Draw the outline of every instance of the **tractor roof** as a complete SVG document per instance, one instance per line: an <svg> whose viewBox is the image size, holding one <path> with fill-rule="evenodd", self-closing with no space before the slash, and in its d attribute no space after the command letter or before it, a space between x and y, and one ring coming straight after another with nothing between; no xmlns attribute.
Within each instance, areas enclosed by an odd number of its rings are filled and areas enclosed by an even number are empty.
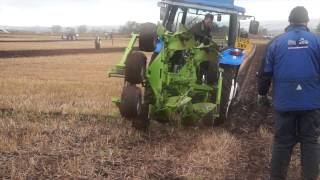
<svg viewBox="0 0 320 180"><path fill-rule="evenodd" d="M245 8L237 6L234 5L234 0L162 0L160 3L175 5L183 7L191 8L196 9L209 11L222 13L233 14L244 14L245 12Z"/></svg>

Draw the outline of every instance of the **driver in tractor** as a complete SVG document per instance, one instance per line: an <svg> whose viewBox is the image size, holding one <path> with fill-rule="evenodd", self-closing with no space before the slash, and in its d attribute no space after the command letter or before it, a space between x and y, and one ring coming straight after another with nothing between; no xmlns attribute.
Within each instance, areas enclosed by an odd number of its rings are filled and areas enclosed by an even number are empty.
<svg viewBox="0 0 320 180"><path fill-rule="evenodd" d="M197 23L191 27L190 31L194 34L195 40L206 45L207 45L211 42L212 38L213 28L213 22L214 16L211 14L206 14L204 20L198 23Z"/></svg>

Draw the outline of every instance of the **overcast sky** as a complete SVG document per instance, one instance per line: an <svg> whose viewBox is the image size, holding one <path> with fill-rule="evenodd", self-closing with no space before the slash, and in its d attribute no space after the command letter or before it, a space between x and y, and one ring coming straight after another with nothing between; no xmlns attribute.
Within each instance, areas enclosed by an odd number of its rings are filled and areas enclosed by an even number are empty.
<svg viewBox="0 0 320 180"><path fill-rule="evenodd" d="M42 26L60 25L65 26L74 26L83 24L96 26L103 25L120 25L129 20L134 20L138 22L147 22L145 21L156 22L159 18L159 9L157 6L157 0L0 0L0 25L21 26L33 26L37 25ZM259 21L272 20L287 20L290 11L294 6L302 5L308 8L311 19L316 19L320 18L320 0L235 0L236 4L245 7L247 10L247 14L255 15Z"/></svg>

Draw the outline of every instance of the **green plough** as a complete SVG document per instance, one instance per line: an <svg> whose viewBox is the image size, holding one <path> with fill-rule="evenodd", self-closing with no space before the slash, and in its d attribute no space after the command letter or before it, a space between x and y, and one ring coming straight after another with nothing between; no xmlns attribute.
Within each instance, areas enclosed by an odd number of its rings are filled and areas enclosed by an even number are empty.
<svg viewBox="0 0 320 180"><path fill-rule="evenodd" d="M124 85L122 90L121 97L116 97L111 100L119 107L122 117L132 121L133 126L138 129L145 130L148 128L150 119L163 123L168 123L180 126L197 125L201 124L211 126L221 123L226 120L231 102L236 95L238 86L237 77L239 68L242 63L245 56L242 49L234 48L238 37L240 27L239 20L248 17L244 15L244 8L234 6L233 1L227 1L221 6L217 6L221 1L217 2L201 1L185 1L163 0L158 3L161 8L161 15L162 25L157 26L150 23L146 23L141 26L141 30L139 34L132 34L131 39L119 64L108 73L109 77L119 77L124 78ZM188 29L186 25L195 21L198 15L201 20L206 12L215 15L222 26L228 25L228 32L219 31L219 25L215 29L217 34L222 36L219 47L213 40L207 45L195 41L194 36ZM251 32L256 32L258 27L255 20L250 27ZM133 51L135 44L139 40L139 48L141 51ZM152 56L148 59L142 51L147 52L152 52ZM193 17L193 19L188 19L188 17Z"/></svg>

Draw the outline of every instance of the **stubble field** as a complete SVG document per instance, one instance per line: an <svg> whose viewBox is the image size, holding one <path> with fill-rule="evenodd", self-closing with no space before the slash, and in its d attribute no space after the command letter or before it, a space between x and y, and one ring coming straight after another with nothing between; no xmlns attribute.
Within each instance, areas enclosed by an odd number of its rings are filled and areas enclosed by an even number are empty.
<svg viewBox="0 0 320 180"><path fill-rule="evenodd" d="M253 67L249 71L250 78L246 90L247 95L236 105L229 121L222 126L213 128L177 128L152 122L150 130L147 134L138 132L131 128L130 123L121 118L116 106L111 103L111 97L120 95L122 84L122 79L107 78L107 70L114 66L121 57L122 52L105 53L11 58L0 58L0 178L5 179L268 179L272 137L272 111L268 109L260 109L255 106L255 80L254 75L259 63L255 62ZM49 49L59 48L68 49L71 45L67 43L55 44L17 43L0 43L0 51L12 50ZM299 165L297 155L293 160L289 173L290 179L299 179ZM81 49L86 41L72 42L74 48ZM256 55L262 57L262 51ZM263 49L264 45L258 47Z"/></svg>

